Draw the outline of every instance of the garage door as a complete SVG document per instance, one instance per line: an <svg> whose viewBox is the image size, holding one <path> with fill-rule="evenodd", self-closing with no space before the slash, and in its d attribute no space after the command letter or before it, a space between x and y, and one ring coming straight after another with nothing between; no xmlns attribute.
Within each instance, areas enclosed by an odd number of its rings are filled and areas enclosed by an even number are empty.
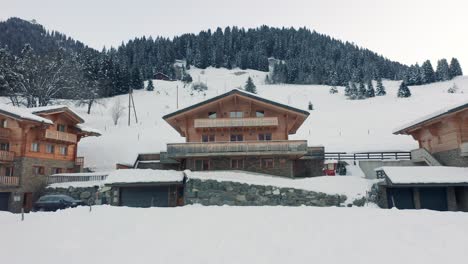
<svg viewBox="0 0 468 264"><path fill-rule="evenodd" d="M388 189L387 190L387 196L389 208L391 208L395 207L399 209L415 209L413 197L413 192L411 188L390 188Z"/></svg>
<svg viewBox="0 0 468 264"><path fill-rule="evenodd" d="M442 211L446 211L448 210L447 199L446 188L442 187L431 187L427 188L420 188L419 190L421 206L422 209L426 209Z"/></svg>
<svg viewBox="0 0 468 264"><path fill-rule="evenodd" d="M168 193L169 186L159 186L157 187L122 187L120 195L121 195L121 206L138 207L168 207L168 201L169 191Z"/></svg>
<svg viewBox="0 0 468 264"><path fill-rule="evenodd" d="M0 211L8 211L8 207L9 201L10 193L2 192L0 194Z"/></svg>

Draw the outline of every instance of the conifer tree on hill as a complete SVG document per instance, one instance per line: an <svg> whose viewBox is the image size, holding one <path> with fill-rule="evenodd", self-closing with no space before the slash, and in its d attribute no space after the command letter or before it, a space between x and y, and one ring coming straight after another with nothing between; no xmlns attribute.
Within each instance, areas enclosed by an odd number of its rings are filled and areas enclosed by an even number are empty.
<svg viewBox="0 0 468 264"><path fill-rule="evenodd" d="M431 83L435 81L435 75L434 70L430 61L428 60L427 60L422 64L421 68L422 68L421 78L421 82L424 84Z"/></svg>
<svg viewBox="0 0 468 264"><path fill-rule="evenodd" d="M456 58L452 58L450 64L449 68L450 78L454 78L454 77L463 75L463 73L460 65L457 59Z"/></svg>
<svg viewBox="0 0 468 264"><path fill-rule="evenodd" d="M354 100L358 98L358 90L354 82L350 82L350 86L349 99Z"/></svg>
<svg viewBox="0 0 468 264"><path fill-rule="evenodd" d="M386 91L384 86L383 85L382 80L379 76L377 79L376 94L378 96L382 96L386 95Z"/></svg>
<svg viewBox="0 0 468 264"><path fill-rule="evenodd" d="M366 98L366 94L367 94L366 88L363 81L362 80L359 84L358 95L358 99L364 99Z"/></svg>
<svg viewBox="0 0 468 264"><path fill-rule="evenodd" d="M400 85L398 92L398 94L397 96L401 98L406 98L411 96L411 93L405 81L403 81Z"/></svg>
<svg viewBox="0 0 468 264"><path fill-rule="evenodd" d="M372 80L368 80L367 87L366 95L368 98L375 97L375 92L372 82Z"/></svg>
<svg viewBox="0 0 468 264"><path fill-rule="evenodd" d="M442 59L438 61L436 73L436 80L439 81L446 81L450 79L451 78L450 75L449 67L448 63L446 59Z"/></svg>
<svg viewBox="0 0 468 264"><path fill-rule="evenodd" d="M149 79L148 82L146 89L148 91L154 91L154 87L152 79Z"/></svg>
<svg viewBox="0 0 468 264"><path fill-rule="evenodd" d="M351 87L350 82L347 82L345 88L345 96L350 96L351 94Z"/></svg>
<svg viewBox="0 0 468 264"><path fill-rule="evenodd" d="M249 76L246 82L245 88L244 86L245 91L256 94L257 93L255 84L253 82L252 78Z"/></svg>

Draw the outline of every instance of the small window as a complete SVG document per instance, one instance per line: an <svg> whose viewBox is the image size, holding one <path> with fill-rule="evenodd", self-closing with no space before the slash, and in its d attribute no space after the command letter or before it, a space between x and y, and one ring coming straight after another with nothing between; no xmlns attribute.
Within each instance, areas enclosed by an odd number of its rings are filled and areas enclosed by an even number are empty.
<svg viewBox="0 0 468 264"><path fill-rule="evenodd" d="M60 146L59 150L61 155L62 155L66 156L68 151L67 147L65 146Z"/></svg>
<svg viewBox="0 0 468 264"><path fill-rule="evenodd" d="M195 170L200 171L202 171L209 170L210 164L209 165L209 160L195 160Z"/></svg>
<svg viewBox="0 0 468 264"><path fill-rule="evenodd" d="M55 146L52 144L47 144L46 147L46 152L49 153L54 153L55 151Z"/></svg>
<svg viewBox="0 0 468 264"><path fill-rule="evenodd" d="M265 116L264 111L256 111L256 117L264 117Z"/></svg>
<svg viewBox="0 0 468 264"><path fill-rule="evenodd" d="M208 118L213 119L213 118L217 118L217 113L215 112L209 112L208 114Z"/></svg>
<svg viewBox="0 0 468 264"><path fill-rule="evenodd" d="M45 168L42 166L33 166L33 175L44 175L45 173Z"/></svg>
<svg viewBox="0 0 468 264"><path fill-rule="evenodd" d="M66 130L66 126L62 124L57 124L57 130L63 132L67 131Z"/></svg>
<svg viewBox="0 0 468 264"><path fill-rule="evenodd" d="M0 150L5 151L9 151L9 143L7 142L1 142L0 145Z"/></svg>
<svg viewBox="0 0 468 264"><path fill-rule="evenodd" d="M243 135L241 134L231 134L230 139L231 142L242 141L243 141Z"/></svg>
<svg viewBox="0 0 468 264"><path fill-rule="evenodd" d="M268 141L272 140L272 134L270 133L262 133L258 134L258 140L263 141Z"/></svg>
<svg viewBox="0 0 468 264"><path fill-rule="evenodd" d="M13 167L5 167L5 176L13 176Z"/></svg>
<svg viewBox="0 0 468 264"><path fill-rule="evenodd" d="M31 151L34 152L39 152L40 147L39 143L35 142L34 141L31 145Z"/></svg>
<svg viewBox="0 0 468 264"><path fill-rule="evenodd" d="M0 119L0 127L5 128L7 128L7 120L6 119L2 119L1 121Z"/></svg>
<svg viewBox="0 0 468 264"><path fill-rule="evenodd" d="M237 159L231 159L231 169L243 169L244 167L244 160L239 158Z"/></svg>
<svg viewBox="0 0 468 264"><path fill-rule="evenodd" d="M62 168L52 168L52 174L59 174L63 172Z"/></svg>
<svg viewBox="0 0 468 264"><path fill-rule="evenodd" d="M230 118L242 118L243 116L243 112L239 111L233 111L231 112L230 113Z"/></svg>
<svg viewBox="0 0 468 264"><path fill-rule="evenodd" d="M215 140L215 135L202 135L202 142L214 142Z"/></svg>
<svg viewBox="0 0 468 264"><path fill-rule="evenodd" d="M264 168L272 168L274 167L274 163L272 158L264 158L266 159L261 159L261 167Z"/></svg>

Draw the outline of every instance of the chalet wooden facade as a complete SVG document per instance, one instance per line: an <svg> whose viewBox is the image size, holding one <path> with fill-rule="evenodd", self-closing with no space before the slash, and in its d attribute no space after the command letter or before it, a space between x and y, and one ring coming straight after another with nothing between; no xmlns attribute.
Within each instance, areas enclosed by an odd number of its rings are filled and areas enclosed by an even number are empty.
<svg viewBox="0 0 468 264"><path fill-rule="evenodd" d="M439 161L441 165L450 166L468 167L468 101L451 108L436 112L396 130L394 134L410 135L419 142L419 147L428 151L433 157Z"/></svg>
<svg viewBox="0 0 468 264"><path fill-rule="evenodd" d="M290 177L303 177L320 175L323 164L323 148L319 147L314 148L308 147L306 140L289 140L289 135L294 134L308 117L309 112L278 103L241 90L236 89L213 98L167 115L163 117L180 135L186 139L186 143L167 143L167 158L178 161L181 169L200 170L242 170L266 173L274 175Z"/></svg>
<svg viewBox="0 0 468 264"><path fill-rule="evenodd" d="M81 138L89 136L99 136L98 131L87 129L81 125L84 121L81 117L66 106L56 106L25 109L16 108L0 104L0 197L0 210L18 211L23 207L27 211L31 209L33 203L46 183L47 175L69 172L79 172L83 165L83 158L77 156L77 146Z"/></svg>

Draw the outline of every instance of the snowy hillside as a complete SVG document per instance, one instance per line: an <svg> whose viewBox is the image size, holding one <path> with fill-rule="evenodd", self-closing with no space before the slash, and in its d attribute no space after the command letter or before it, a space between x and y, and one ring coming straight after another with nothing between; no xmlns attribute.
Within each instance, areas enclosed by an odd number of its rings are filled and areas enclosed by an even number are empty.
<svg viewBox="0 0 468 264"><path fill-rule="evenodd" d="M203 70L193 68L189 71L195 81L206 82L209 88L206 94L191 91L190 86L184 87L182 82L154 81L155 91L136 91L134 97L139 120L139 124L132 123L131 127L127 127L127 114L124 115L117 126L113 125L110 110L118 99L126 107L129 96L120 96L104 99L103 104L93 107L91 115L87 115L84 107L78 108L71 102L65 102L75 108L86 120L86 125L99 129L103 132L103 136L96 138L87 138L82 140L79 149L79 154L86 157L85 166L93 167L100 170L113 169L116 162L132 163L139 152L157 152L166 149L165 143L184 142L183 138L160 117L176 110L176 87L179 86L179 109L239 87L244 85L248 75L253 78L260 96L294 106L306 110L309 101L313 102L314 109L304 124L291 139L307 139L310 145L324 145L327 151L342 151L411 150L418 146L410 136L392 136L393 129L414 119L453 104L468 100L468 76L459 77L451 81L420 86L410 87L413 96L407 99L400 99L396 97L399 81L383 81L387 91L387 96L355 101L347 100L342 87L338 87L339 94L329 94L329 86L313 85L265 85L264 81L266 73L252 70L232 70L211 68ZM446 90L455 83L459 88L459 94L449 94Z"/></svg>

